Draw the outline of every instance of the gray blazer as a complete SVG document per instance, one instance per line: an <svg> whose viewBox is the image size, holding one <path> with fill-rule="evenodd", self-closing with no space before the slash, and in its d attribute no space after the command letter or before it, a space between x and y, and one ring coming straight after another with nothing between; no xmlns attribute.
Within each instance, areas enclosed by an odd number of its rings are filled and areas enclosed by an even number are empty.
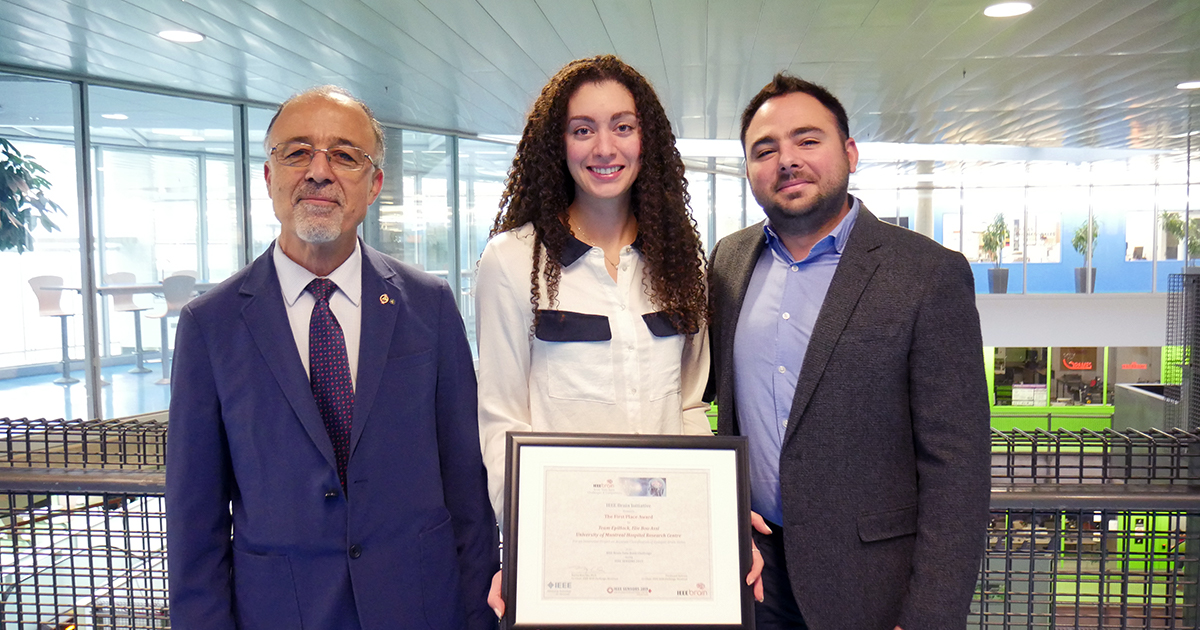
<svg viewBox="0 0 1200 630"><path fill-rule="evenodd" d="M799 377L781 453L780 468L786 561L792 589L810 630L911 630L964 628L980 564L989 512L989 412L972 273L964 257L914 232L883 223L863 207L859 213L815 325ZM712 250L709 277L714 322L711 327L719 434L739 435L734 374L734 337L748 282L765 243L761 222L724 238Z"/></svg>

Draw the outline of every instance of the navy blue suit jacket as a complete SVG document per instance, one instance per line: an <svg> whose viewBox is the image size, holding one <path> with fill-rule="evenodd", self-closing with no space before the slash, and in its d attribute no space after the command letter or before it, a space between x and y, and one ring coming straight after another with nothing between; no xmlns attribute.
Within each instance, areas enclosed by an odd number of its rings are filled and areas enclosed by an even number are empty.
<svg viewBox="0 0 1200 630"><path fill-rule="evenodd" d="M475 376L461 318L447 283L363 246L361 340L347 477L348 496L341 491L332 448L291 333L270 249L262 257L183 309L178 326L170 415L166 499L173 628L314 628L318 629L491 628L497 623L485 600L492 575L498 568L496 525L487 494L477 432Z"/></svg>

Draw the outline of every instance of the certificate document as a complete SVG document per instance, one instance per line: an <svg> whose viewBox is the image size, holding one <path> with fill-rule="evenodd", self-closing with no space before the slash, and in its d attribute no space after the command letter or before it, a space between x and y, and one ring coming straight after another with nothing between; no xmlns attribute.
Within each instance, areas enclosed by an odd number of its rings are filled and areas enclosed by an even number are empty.
<svg viewBox="0 0 1200 630"><path fill-rule="evenodd" d="M547 467L544 471L545 491L559 503L545 513L545 531L558 533L547 538L543 560L544 597L586 600L641 599L668 600L711 599L712 574L709 470L588 468Z"/></svg>
<svg viewBox="0 0 1200 630"><path fill-rule="evenodd" d="M753 627L753 595L744 578L750 566L748 468L745 437L679 436L627 436L568 434L509 433L508 438L502 589L507 608L501 625L508 630L584 630L660 630L683 629L732 630Z"/></svg>

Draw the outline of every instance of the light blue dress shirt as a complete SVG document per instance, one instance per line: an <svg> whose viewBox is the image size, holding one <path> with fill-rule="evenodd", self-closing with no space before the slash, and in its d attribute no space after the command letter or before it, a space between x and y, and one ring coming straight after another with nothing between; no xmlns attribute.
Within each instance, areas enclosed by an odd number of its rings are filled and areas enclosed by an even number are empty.
<svg viewBox="0 0 1200 630"><path fill-rule="evenodd" d="M747 436L749 444L752 509L769 521L783 525L779 473L779 460L799 375L817 318L860 207L859 201L854 197L850 211L831 233L816 244L804 260L796 262L767 221L764 227L766 244L752 274L738 320L734 343L734 365L737 416L741 434Z"/></svg>

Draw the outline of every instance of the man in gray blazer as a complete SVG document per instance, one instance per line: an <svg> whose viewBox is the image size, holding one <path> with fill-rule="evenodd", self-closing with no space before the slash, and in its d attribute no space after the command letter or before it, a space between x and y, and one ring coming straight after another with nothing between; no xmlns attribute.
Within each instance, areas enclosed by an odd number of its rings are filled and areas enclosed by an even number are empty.
<svg viewBox="0 0 1200 630"><path fill-rule="evenodd" d="M963 256L913 232L881 222L846 191L859 158L843 106L824 88L781 73L754 98L742 116L742 133L749 183L768 220L728 236L714 247L709 275L719 433L750 438L752 508L767 521L753 536L765 563L762 580L766 598L756 607L757 628L809 628L813 630L947 630L964 627L979 567L988 516L989 478L989 419L980 330L971 271Z"/></svg>

